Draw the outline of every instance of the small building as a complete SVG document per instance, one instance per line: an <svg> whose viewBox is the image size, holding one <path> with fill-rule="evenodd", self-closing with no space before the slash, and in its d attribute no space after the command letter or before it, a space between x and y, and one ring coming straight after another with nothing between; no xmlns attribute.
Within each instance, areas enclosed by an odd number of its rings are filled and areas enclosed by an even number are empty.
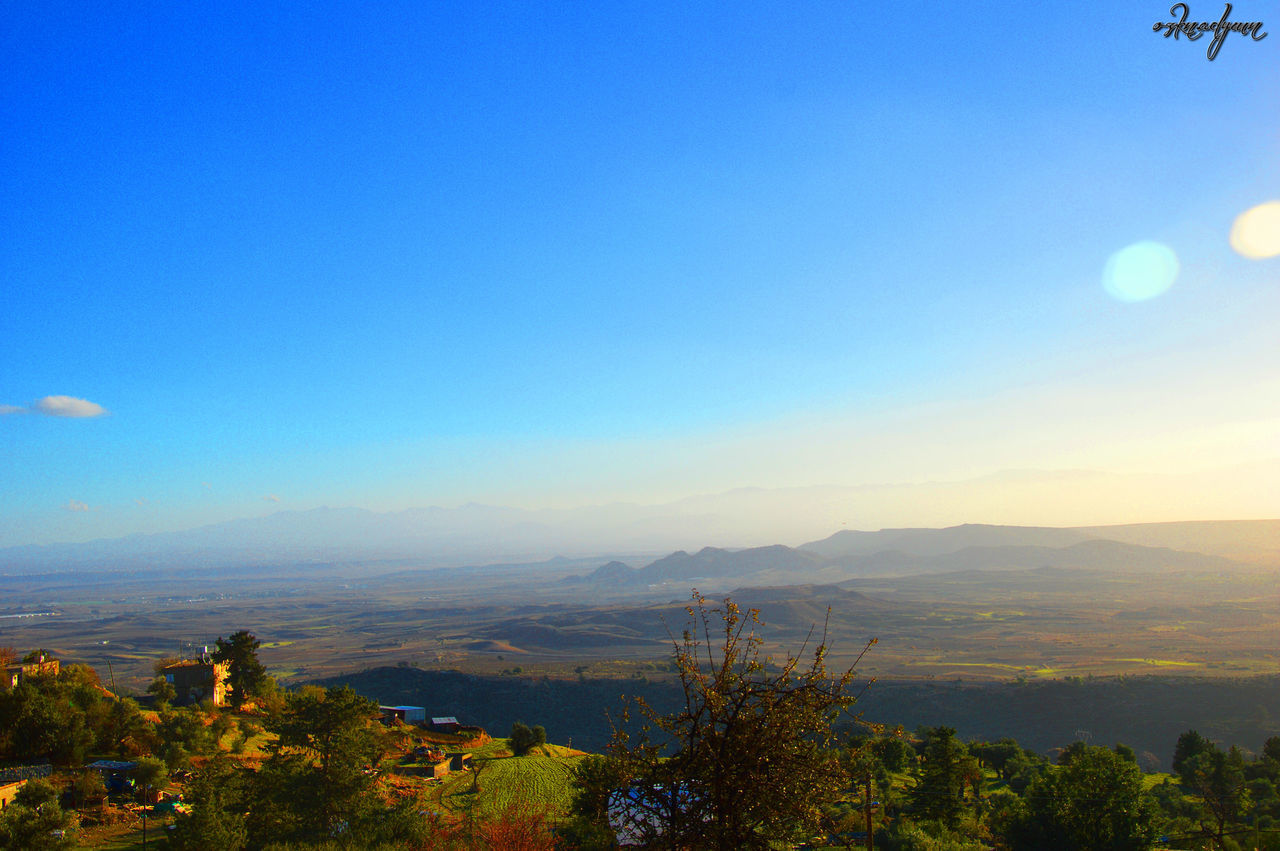
<svg viewBox="0 0 1280 851"><path fill-rule="evenodd" d="M394 719L408 724L421 723L426 722L425 707L403 705L387 706L379 706L384 722L391 723Z"/></svg>
<svg viewBox="0 0 1280 851"><path fill-rule="evenodd" d="M27 781L21 780L16 782L0 784L0 810L2 810L10 804L16 796L18 792Z"/></svg>
<svg viewBox="0 0 1280 851"><path fill-rule="evenodd" d="M179 706L201 703L205 700L211 700L214 706L222 706L226 701L226 684L229 674L229 662L213 662L207 653L198 659L181 660L161 667L160 674L175 688L176 696L173 703Z"/></svg>
<svg viewBox="0 0 1280 851"><path fill-rule="evenodd" d="M4 667L4 680L10 688L16 688L24 678L40 676L57 676L60 670L60 661L42 654L34 661L9 664Z"/></svg>
<svg viewBox="0 0 1280 851"><path fill-rule="evenodd" d="M472 754L465 752L459 752L448 754L448 763L450 771L460 771L468 769L472 764Z"/></svg>
<svg viewBox="0 0 1280 851"><path fill-rule="evenodd" d="M133 786L133 781L130 775L137 767L138 763L131 761L104 760L96 761L85 766L86 769L98 771L101 775L105 786L108 791L114 793L123 791Z"/></svg>
<svg viewBox="0 0 1280 851"><path fill-rule="evenodd" d="M431 727L432 731L437 732L452 733L456 734L459 730L461 726L456 717L449 716L443 717L432 717L431 722Z"/></svg>

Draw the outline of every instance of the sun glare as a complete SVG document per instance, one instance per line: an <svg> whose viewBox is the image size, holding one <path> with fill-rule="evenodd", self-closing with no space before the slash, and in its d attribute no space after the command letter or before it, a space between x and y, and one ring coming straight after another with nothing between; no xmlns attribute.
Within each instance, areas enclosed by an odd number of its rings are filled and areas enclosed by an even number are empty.
<svg viewBox="0 0 1280 851"><path fill-rule="evenodd" d="M1233 225L1230 235L1230 242L1233 249L1240 254L1251 259L1262 259L1280 255L1280 201L1270 201L1251 208L1238 216Z"/></svg>
<svg viewBox="0 0 1280 851"><path fill-rule="evenodd" d="M1164 244L1152 241L1142 241L1128 246L1112 254L1105 265L1103 276L1103 284L1108 293L1118 300L1125 302L1145 301L1160 295L1170 288L1179 273L1179 261L1173 250Z"/></svg>

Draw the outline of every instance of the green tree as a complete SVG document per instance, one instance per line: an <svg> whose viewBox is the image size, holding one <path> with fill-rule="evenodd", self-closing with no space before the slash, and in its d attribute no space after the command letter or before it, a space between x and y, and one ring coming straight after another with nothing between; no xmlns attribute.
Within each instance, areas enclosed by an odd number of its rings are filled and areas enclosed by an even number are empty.
<svg viewBox="0 0 1280 851"><path fill-rule="evenodd" d="M216 640L216 652L212 655L215 661L229 663L228 683L230 687L229 699L233 708L239 710L249 697L256 695L264 688L267 678L265 669L258 660L257 653L261 643L253 634L245 630L240 630L233 634L226 640L220 637Z"/></svg>
<svg viewBox="0 0 1280 851"><path fill-rule="evenodd" d="M185 797L192 809L187 813L178 815L169 836L170 847L177 851L238 851L247 844L248 835L244 813L248 805L242 773L223 759L216 758L209 761L201 772L188 784Z"/></svg>
<svg viewBox="0 0 1280 851"><path fill-rule="evenodd" d="M73 817L61 809L58 802L58 792L44 780L30 780L19 789L12 803L0 812L0 849L19 851L59 851L76 847Z"/></svg>
<svg viewBox="0 0 1280 851"><path fill-rule="evenodd" d="M1179 736L1176 743L1172 763L1173 773L1178 774L1185 784L1191 784L1192 776L1188 770L1190 761L1199 755L1215 749L1214 744L1195 730L1188 730Z"/></svg>
<svg viewBox="0 0 1280 851"><path fill-rule="evenodd" d="M1182 764L1182 773L1186 784L1198 795L1202 803L1198 820L1203 834L1213 838L1221 846L1230 826L1241 823L1252 804L1245 776L1243 755L1235 746L1225 753L1211 744L1208 750L1202 751Z"/></svg>
<svg viewBox="0 0 1280 851"><path fill-rule="evenodd" d="M690 620L679 639L673 639L675 664L682 690L683 705L672 713L659 713L641 698L635 703L645 723L634 733L627 732L625 714L608 750L629 782L628 803L616 813L630 831L644 842L691 848L762 848L811 832L822 819L822 807L845 783L837 752L831 748L834 720L854 702L846 692L855 675L853 668L833 674L828 672L826 636L775 666L763 656L760 612L742 609L729 598L715 609L696 590L686 611Z"/></svg>
<svg viewBox="0 0 1280 851"><path fill-rule="evenodd" d="M525 756L533 747L547 743L545 729L541 726L535 726L531 728L518 720L513 725L509 741L513 753L517 756Z"/></svg>
<svg viewBox="0 0 1280 851"><path fill-rule="evenodd" d="M1154 842L1153 804L1143 791L1142 775L1137 766L1108 748L1086 746L1076 750L1066 764L1050 770L1031 783L1022 799L996 819L996 829L1012 849L1043 849L1047 851L1133 851L1150 848Z"/></svg>
<svg viewBox="0 0 1280 851"><path fill-rule="evenodd" d="M177 696L175 686L162 676L158 676L147 686L147 692L155 697L156 704L158 708L162 709L168 706Z"/></svg>
<svg viewBox="0 0 1280 851"><path fill-rule="evenodd" d="M383 753L382 742L373 720L377 715L377 705L346 687L324 689L309 687L288 697L284 711L267 725L277 735L272 754L255 778L255 798L267 804L254 810L250 825L253 838L308 840L346 834L381 810L375 769Z"/></svg>
<svg viewBox="0 0 1280 851"><path fill-rule="evenodd" d="M154 757L144 757L137 760L136 765L131 774L138 790L153 789L161 789L166 783L168 775L167 765L161 760Z"/></svg>
<svg viewBox="0 0 1280 851"><path fill-rule="evenodd" d="M963 808L963 798L968 768L965 762L968 755L962 743L955 739L956 731L952 728L941 726L927 729L915 786L910 793L911 812L927 819L937 819L951 828L957 824Z"/></svg>

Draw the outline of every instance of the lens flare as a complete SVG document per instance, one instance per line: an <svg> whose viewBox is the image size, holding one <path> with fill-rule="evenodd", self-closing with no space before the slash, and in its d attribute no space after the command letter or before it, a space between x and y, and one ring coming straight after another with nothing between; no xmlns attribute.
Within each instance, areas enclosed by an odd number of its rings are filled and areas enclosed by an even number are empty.
<svg viewBox="0 0 1280 851"><path fill-rule="evenodd" d="M1179 272L1179 261L1173 250L1164 244L1152 241L1142 241L1123 248L1110 256L1103 271L1103 284L1109 294L1122 302L1135 302L1148 300L1162 294L1171 287Z"/></svg>
<svg viewBox="0 0 1280 851"><path fill-rule="evenodd" d="M1269 201L1249 209L1236 218L1230 233L1230 242L1233 249L1243 256L1253 259L1263 259L1280 255L1280 201Z"/></svg>

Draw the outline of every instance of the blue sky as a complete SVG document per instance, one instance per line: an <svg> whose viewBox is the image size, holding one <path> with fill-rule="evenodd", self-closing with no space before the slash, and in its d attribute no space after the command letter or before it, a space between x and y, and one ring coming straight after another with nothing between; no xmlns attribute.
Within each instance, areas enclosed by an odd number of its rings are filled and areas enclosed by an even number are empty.
<svg viewBox="0 0 1280 851"><path fill-rule="evenodd" d="M1237 215L1280 196L1280 32L1256 42L1234 34L1210 63L1206 46L1152 33L1167 4L698 4L639 4L307 4L156 4L86 10L81 3L10 8L0 22L0 405L0 546L123 535L324 504L390 509L473 500L535 507L669 499L730 488L948 479L1017 468L1182 471L1280 458L1279 259L1242 257L1227 241ZM1108 257L1143 240L1169 247L1178 275L1157 297L1126 303L1102 285ZM64 396L103 408L103 416L48 416L39 400ZM1280 29L1275 4L1239 2L1232 16ZM1192 18L1217 20L1222 7L1193 3ZM1254 516L1280 516L1280 503L1258 503Z"/></svg>

